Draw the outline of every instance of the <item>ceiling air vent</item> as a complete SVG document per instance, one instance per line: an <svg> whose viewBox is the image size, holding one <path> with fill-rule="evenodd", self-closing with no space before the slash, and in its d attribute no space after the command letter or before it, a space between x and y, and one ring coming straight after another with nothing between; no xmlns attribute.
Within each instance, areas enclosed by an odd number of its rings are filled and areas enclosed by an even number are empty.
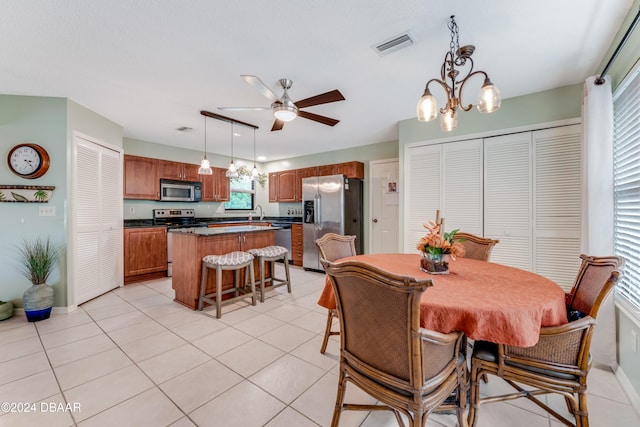
<svg viewBox="0 0 640 427"><path fill-rule="evenodd" d="M401 49L410 46L415 42L409 33L404 33L399 35L385 41L373 47L376 52L382 56L383 56Z"/></svg>

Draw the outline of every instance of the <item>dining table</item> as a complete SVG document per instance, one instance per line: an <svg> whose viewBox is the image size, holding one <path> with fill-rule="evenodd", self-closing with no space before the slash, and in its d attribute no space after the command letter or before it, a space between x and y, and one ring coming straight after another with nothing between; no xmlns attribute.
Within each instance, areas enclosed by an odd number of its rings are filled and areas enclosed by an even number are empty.
<svg viewBox="0 0 640 427"><path fill-rule="evenodd" d="M530 347L538 342L541 326L555 326L567 323L567 316L564 290L556 283L540 275L517 268L495 263L459 257L449 262L449 273L436 275L420 270L420 254L387 253L358 255L340 259L336 261L356 260L398 275L414 277L419 280L431 279L432 283L421 296L420 327L444 333L462 331L468 338L521 347ZM330 281L327 277L323 291L317 303L328 309L336 309L336 303Z"/></svg>

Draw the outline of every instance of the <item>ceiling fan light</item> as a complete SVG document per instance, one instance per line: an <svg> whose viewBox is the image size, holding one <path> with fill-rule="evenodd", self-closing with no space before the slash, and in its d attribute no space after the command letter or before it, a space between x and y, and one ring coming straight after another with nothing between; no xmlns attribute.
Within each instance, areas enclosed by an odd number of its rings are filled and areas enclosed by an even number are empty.
<svg viewBox="0 0 640 427"><path fill-rule="evenodd" d="M198 174L203 175L212 175L212 171L209 160L205 157L201 162L200 167L198 171Z"/></svg>
<svg viewBox="0 0 640 427"><path fill-rule="evenodd" d="M273 107L273 113L276 119L280 120L284 122L288 122L294 120L297 116L297 108L293 106L281 104Z"/></svg>

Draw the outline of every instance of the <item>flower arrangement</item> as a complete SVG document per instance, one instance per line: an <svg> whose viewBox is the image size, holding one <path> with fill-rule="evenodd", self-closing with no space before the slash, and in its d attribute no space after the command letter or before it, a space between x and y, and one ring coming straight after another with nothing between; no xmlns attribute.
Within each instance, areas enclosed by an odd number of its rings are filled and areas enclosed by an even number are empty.
<svg viewBox="0 0 640 427"><path fill-rule="evenodd" d="M464 257L465 253L465 249L460 240L455 240L455 236L459 229L453 230L447 233L443 231L444 219L440 220L437 214L436 220L423 225L429 232L420 239L416 247L424 254L437 255L442 255L449 254L454 261L456 257Z"/></svg>
<svg viewBox="0 0 640 427"><path fill-rule="evenodd" d="M231 180L238 179L239 177L246 176L251 177L252 175L252 171L245 165L241 165L237 170L238 174L238 178L231 178ZM256 178L255 180L260 184L263 189L267 180L268 174L268 173L264 172L260 172Z"/></svg>

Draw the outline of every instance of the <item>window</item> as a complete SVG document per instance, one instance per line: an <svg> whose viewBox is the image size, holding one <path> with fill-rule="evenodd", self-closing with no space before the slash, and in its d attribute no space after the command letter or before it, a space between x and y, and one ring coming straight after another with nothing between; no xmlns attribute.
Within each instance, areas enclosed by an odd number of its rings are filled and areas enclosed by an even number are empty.
<svg viewBox="0 0 640 427"><path fill-rule="evenodd" d="M225 202L225 210L253 210L255 190L254 187L254 181L252 181L250 176L242 175L238 177L230 179L230 198L228 202Z"/></svg>
<svg viewBox="0 0 640 427"><path fill-rule="evenodd" d="M614 245L615 253L625 258L625 272L617 287L619 295L633 304L636 308L640 308L640 119L640 66L636 66L616 91L614 98Z"/></svg>

